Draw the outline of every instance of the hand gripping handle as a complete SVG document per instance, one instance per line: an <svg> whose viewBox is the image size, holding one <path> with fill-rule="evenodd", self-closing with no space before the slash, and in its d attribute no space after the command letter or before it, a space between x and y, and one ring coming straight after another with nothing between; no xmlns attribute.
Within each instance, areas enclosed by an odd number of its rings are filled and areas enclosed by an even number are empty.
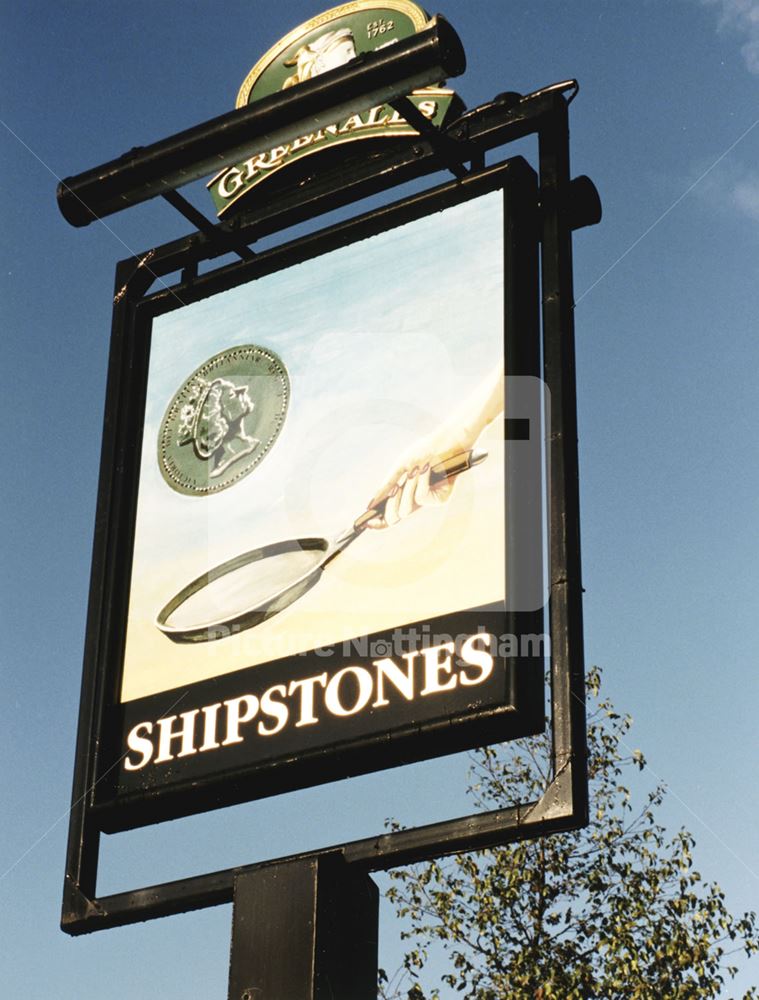
<svg viewBox="0 0 759 1000"><path fill-rule="evenodd" d="M430 484L435 485L447 479L451 479L484 461L488 455L488 451L473 449L452 456L433 466L430 472ZM362 531L373 518L382 516L384 509L385 501L377 507L368 509L354 522L354 531Z"/></svg>

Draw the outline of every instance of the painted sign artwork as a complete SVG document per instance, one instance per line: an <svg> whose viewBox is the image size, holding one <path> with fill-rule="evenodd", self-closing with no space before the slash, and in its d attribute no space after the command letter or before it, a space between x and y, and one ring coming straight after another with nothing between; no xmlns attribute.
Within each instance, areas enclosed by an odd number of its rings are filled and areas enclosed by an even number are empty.
<svg viewBox="0 0 759 1000"><path fill-rule="evenodd" d="M503 409L503 196L496 192L158 317L153 327L122 692L125 701L236 670L331 646L390 628L504 600L502 425L495 419ZM328 553L333 556L306 590L275 614L265 615L266 602L319 564ZM461 472L440 476L435 469L459 462Z"/></svg>

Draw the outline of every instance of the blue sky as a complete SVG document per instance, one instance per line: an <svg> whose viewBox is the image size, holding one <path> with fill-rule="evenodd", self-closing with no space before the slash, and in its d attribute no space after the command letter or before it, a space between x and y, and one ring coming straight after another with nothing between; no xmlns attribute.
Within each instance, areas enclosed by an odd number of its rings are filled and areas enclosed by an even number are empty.
<svg viewBox="0 0 759 1000"><path fill-rule="evenodd" d="M606 691L635 718L633 739L671 790L665 816L673 830L684 824L697 836L700 872L721 883L734 912L754 905L757 895L756 729L758 482L755 413L759 364L759 4L753 0L641 0L637 3L545 0L506 5L501 0L449 0L440 8L462 35L470 67L454 86L471 108L506 90L525 92L574 76L582 88L571 108L573 170L591 175L604 199L604 222L574 238L587 661L604 666ZM82 0L65 6L32 0L0 11L0 163L4 195L0 284L5 460L0 492L3 516L0 747L5 765L0 833L0 975L7 997L95 999L106 988L126 1000L151 996L225 998L230 914L227 907L71 940L58 924L98 466L115 261L187 232L187 223L158 201L77 232L63 221L54 202L55 181L233 108L238 86L259 56L291 28L323 9L307 1L275 4ZM459 812L458 770L430 763L399 793L392 776L309 792L109 839L103 847L102 893L311 847L315 829L323 843L374 832L413 797L423 820L446 799ZM386 964L398 959L389 918L383 919ZM210 215L212 207L201 183L185 192ZM756 968L741 973L743 987L759 979Z"/></svg>

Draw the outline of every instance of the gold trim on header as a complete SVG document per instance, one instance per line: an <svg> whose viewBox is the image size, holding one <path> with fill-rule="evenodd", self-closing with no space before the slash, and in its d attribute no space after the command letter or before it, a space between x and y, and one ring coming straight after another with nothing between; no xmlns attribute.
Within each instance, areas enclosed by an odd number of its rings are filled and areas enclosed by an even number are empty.
<svg viewBox="0 0 759 1000"><path fill-rule="evenodd" d="M269 65L298 39L324 24L343 16L364 11L383 9L396 11L409 17L418 33L429 23L417 4L406 0L354 0L326 11L292 30L264 54L248 73L237 95L236 108L246 107L248 98L255 83Z"/></svg>

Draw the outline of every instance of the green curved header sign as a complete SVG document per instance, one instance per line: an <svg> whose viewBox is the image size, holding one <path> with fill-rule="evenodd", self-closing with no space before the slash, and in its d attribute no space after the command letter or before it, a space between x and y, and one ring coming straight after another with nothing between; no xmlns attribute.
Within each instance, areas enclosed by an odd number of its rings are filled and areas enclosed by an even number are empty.
<svg viewBox="0 0 759 1000"><path fill-rule="evenodd" d="M251 69L240 88L235 106L240 108L345 64L363 53L374 51L415 34L429 25L429 17L422 7L408 0L356 0L328 10L293 30L269 50ZM362 139L417 135L417 131L388 105L381 105L353 115L227 168L209 182L208 186L219 217L240 209L246 195L263 180L304 157L338 145ZM456 96L453 91L436 86L416 90L408 97L433 124L440 125L448 115Z"/></svg>

